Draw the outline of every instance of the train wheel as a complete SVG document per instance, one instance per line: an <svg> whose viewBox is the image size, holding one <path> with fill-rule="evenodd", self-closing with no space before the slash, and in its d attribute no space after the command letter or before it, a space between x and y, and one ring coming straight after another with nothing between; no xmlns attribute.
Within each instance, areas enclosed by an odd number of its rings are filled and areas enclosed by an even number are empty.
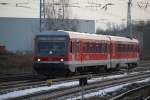
<svg viewBox="0 0 150 100"><path fill-rule="evenodd" d="M115 69L118 70L120 69L120 64L117 64Z"/></svg>
<svg viewBox="0 0 150 100"><path fill-rule="evenodd" d="M133 67L137 67L139 65L137 63L133 63Z"/></svg>
<svg viewBox="0 0 150 100"><path fill-rule="evenodd" d="M129 73L130 69L134 68L133 67L133 64L132 63L128 63L127 66L127 70Z"/></svg>

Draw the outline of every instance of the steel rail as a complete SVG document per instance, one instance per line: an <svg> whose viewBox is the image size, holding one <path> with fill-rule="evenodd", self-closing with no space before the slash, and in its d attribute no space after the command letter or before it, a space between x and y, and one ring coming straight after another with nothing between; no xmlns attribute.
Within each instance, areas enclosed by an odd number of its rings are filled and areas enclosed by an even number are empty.
<svg viewBox="0 0 150 100"><path fill-rule="evenodd" d="M150 100L150 96L149 96L144 99L145 100Z"/></svg>

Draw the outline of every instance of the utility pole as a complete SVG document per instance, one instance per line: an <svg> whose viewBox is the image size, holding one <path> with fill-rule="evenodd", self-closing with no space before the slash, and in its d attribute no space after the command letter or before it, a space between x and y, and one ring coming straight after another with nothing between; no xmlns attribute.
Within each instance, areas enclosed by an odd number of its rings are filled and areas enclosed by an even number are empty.
<svg viewBox="0 0 150 100"><path fill-rule="evenodd" d="M132 27L131 14L131 4L132 0L129 0L128 4L127 15L127 34L129 34L129 37L133 38L132 37Z"/></svg>
<svg viewBox="0 0 150 100"><path fill-rule="evenodd" d="M45 0L40 0L40 32L46 29L46 17L45 14L46 16L45 11Z"/></svg>

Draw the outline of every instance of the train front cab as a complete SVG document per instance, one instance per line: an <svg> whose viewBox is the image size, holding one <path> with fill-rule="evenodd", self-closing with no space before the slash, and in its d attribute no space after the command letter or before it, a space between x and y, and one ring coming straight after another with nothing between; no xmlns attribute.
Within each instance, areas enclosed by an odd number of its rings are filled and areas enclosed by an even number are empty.
<svg viewBox="0 0 150 100"><path fill-rule="evenodd" d="M43 35L39 36L38 35L35 39L35 54L34 59L33 66L36 72L39 74L47 76L60 75L65 75L63 74L67 72L65 71L68 71L68 64L65 62L67 62L69 58L68 57L68 40L69 40L67 36L63 36L59 35L60 36L50 35L41 36Z"/></svg>

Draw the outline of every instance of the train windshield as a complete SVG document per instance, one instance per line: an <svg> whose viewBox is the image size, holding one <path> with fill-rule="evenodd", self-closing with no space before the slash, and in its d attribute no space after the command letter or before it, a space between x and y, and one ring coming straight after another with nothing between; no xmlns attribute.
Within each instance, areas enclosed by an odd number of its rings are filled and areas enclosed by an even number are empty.
<svg viewBox="0 0 150 100"><path fill-rule="evenodd" d="M55 37L47 39L42 40L44 39L39 39L37 45L37 51L39 55L65 55L66 53L67 48L66 44L67 46L66 42L67 44L67 39L65 38L58 38Z"/></svg>

